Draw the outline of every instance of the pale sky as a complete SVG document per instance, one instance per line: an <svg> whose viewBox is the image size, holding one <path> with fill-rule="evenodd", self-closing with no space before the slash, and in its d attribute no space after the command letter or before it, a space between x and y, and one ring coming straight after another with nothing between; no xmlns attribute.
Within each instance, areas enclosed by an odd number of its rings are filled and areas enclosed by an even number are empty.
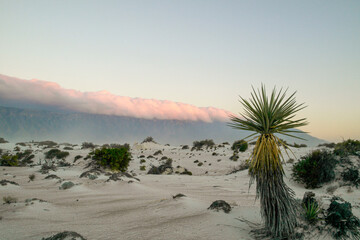
<svg viewBox="0 0 360 240"><path fill-rule="evenodd" d="M310 124L302 129L317 137L332 141L350 138L360 139L360 1L195 1L158 1L144 0L114 1L64 0L60 1L0 0L0 74L26 79L37 79L58 83L62 88L90 92L105 90L120 96L173 101L203 107L214 107L235 113L242 112L242 107L238 101L238 95L249 98L252 85L259 88L262 82L270 89L274 86L289 87L289 91L297 91L297 100L309 106L297 116L307 117Z"/></svg>

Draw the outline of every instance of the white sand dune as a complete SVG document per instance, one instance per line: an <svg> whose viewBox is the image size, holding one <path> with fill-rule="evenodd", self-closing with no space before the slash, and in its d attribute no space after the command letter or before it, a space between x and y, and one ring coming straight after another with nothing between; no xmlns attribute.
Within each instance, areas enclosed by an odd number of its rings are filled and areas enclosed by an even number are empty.
<svg viewBox="0 0 360 240"><path fill-rule="evenodd" d="M32 167L0 167L0 179L18 182L19 186L12 185L0 186L2 196L17 197L17 203L0 205L0 240L40 239L62 231L74 231L89 239L246 239L253 239L249 233L252 227L238 219L244 219L256 224L261 224L259 201L255 201L255 185L249 190L247 170L228 175L234 168L249 157L251 149L240 155L240 160L235 162L228 159L233 154L228 145L214 150L194 151L181 149L181 147L167 146L149 143L150 144L136 144L132 149L133 158L128 169L140 180L122 177L122 181L105 181L110 177L103 174L94 180L79 177L90 160L79 159L72 167L63 167L44 175L39 172L40 165ZM147 170L153 165L159 166L163 156L173 159L173 167L180 166L186 168L194 174L192 176L175 174L169 175L146 175ZM207 209L213 201L222 199L232 205L232 211L228 214ZM356 205L359 201L360 193L356 188L351 194L339 187L337 194ZM296 191L297 198L302 198L306 188L286 178L287 184ZM90 150L82 150L76 147L65 160L71 163L76 155L86 156ZM38 150L34 162L44 162L44 149L31 145L32 150ZM76 186L65 190L58 189L62 183L71 180ZM294 154L298 157L312 150L309 148L293 149ZM331 198L323 188L312 190L318 195ZM62 179L43 179L50 174L55 174ZM12 150L15 144L0 145L1 148ZM289 177L291 164L287 164L284 169ZM177 193L183 193L186 197L172 199ZM146 163L140 163L140 155L145 155ZM29 174L35 174L35 181L29 181ZM358 208L354 208L353 213L359 216ZM44 201L34 200L26 202L26 199L36 198ZM141 165L146 166L146 171L139 170ZM159 150L163 152L155 156L154 153ZM204 163L200 167L197 161ZM29 147L21 147L22 151ZM154 158L147 158L150 154Z"/></svg>

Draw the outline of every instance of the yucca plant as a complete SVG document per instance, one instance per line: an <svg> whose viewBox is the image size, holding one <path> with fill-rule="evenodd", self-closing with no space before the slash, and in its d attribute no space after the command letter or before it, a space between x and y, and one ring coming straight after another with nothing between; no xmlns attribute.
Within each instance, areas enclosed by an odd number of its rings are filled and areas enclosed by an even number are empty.
<svg viewBox="0 0 360 240"><path fill-rule="evenodd" d="M305 118L293 120L296 113L305 107L304 104L297 104L294 96L296 92L286 98L286 92L281 89L278 93L275 88L272 91L270 98L267 97L265 86L261 85L261 90L253 91L249 100L240 97L240 102L244 108L244 113L240 114L241 118L231 115L229 125L236 129L250 131L254 132L244 139L250 138L257 139L253 152L249 160L249 164L250 186L256 179L256 198L260 198L261 210L261 214L265 224L265 230L274 237L284 237L289 236L293 232L296 225L297 205L294 191L287 186L283 179L284 171L282 165L284 159L279 147L283 146L287 154L286 143L281 140L277 135L281 134L301 139L303 139L292 134L297 133L304 133L296 128L306 125L307 123Z"/></svg>
<svg viewBox="0 0 360 240"><path fill-rule="evenodd" d="M312 204L309 200L307 203L307 205L304 205L305 211L305 218L309 223L313 223L317 221L319 218L318 216L321 210L317 202L312 202Z"/></svg>

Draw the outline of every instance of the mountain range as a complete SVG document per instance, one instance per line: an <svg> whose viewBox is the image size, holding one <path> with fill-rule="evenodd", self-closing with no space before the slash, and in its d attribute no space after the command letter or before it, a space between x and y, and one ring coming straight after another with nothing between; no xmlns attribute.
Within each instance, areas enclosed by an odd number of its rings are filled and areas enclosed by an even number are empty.
<svg viewBox="0 0 360 240"><path fill-rule="evenodd" d="M152 136L158 142L164 144L168 143L173 145L190 144L195 140L212 139L217 143L227 142L231 143L236 140L246 137L249 133L245 131L235 130L228 126L226 122L216 121L211 122L195 121L144 119L140 118L71 112L61 112L46 110L8 107L0 106L0 136L11 141L51 140L63 142L78 143L84 142L105 143L125 143L140 142L148 136ZM308 140L306 141L280 136L289 143L303 143L309 146L315 146L326 141L317 138L305 133L297 135Z"/></svg>

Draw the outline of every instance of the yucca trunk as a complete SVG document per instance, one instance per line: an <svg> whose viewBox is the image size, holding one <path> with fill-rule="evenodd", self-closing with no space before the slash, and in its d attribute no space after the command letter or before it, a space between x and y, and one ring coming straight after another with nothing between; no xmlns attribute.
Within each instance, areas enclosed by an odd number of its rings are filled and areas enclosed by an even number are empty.
<svg viewBox="0 0 360 240"><path fill-rule="evenodd" d="M283 179L284 172L281 161L281 152L279 148L280 141L274 134L262 134L258 138L251 158L249 172L252 182L256 179L256 190L257 198L260 198L261 214L265 223L265 227L271 235L278 237L288 236L293 232L296 225L296 213L297 205L294 197L296 193L286 185Z"/></svg>

